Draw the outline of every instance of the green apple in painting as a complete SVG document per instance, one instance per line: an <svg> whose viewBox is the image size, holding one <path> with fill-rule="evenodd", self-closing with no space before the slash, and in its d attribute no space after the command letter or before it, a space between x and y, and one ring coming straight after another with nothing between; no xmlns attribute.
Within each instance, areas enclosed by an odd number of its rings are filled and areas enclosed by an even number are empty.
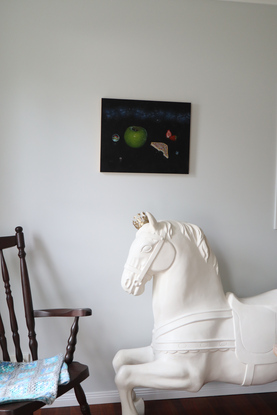
<svg viewBox="0 0 277 415"><path fill-rule="evenodd" d="M127 145L133 148L138 148L142 147L145 143L147 139L147 132L143 127L137 126L131 126L126 129L126 130L124 134L124 138Z"/></svg>

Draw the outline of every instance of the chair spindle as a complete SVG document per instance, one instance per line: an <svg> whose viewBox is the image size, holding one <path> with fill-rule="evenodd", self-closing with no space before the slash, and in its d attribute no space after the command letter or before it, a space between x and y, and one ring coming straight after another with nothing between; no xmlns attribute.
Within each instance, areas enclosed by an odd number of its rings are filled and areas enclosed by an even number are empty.
<svg viewBox="0 0 277 415"><path fill-rule="evenodd" d="M79 317L75 317L74 320L74 321L71 327L70 335L68 339L68 343L66 348L65 361L68 365L69 364L71 363L73 359L73 355L75 351L75 347L77 342L77 335L79 328L78 324L79 322Z"/></svg>
<svg viewBox="0 0 277 415"><path fill-rule="evenodd" d="M5 333L3 322L1 315L0 316L0 343L2 351L3 359L5 361L10 361L10 358L7 347L7 342L6 338Z"/></svg>
<svg viewBox="0 0 277 415"><path fill-rule="evenodd" d="M20 259L20 265L22 288L23 294L26 323L28 330L29 346L32 356L32 360L38 360L38 344L36 339L35 324L34 322L33 307L31 291L29 279L27 267L25 259L26 255L25 249L25 245L23 231L22 227L16 227L16 232L18 251L18 255Z"/></svg>
<svg viewBox="0 0 277 415"><path fill-rule="evenodd" d="M16 358L18 362L23 362L23 356L21 350L20 343L20 339L18 331L18 326L16 317L15 312L13 298L11 289L10 284L10 280L8 271L4 256L2 250L0 251L1 265L2 275L4 283L6 298L6 300L8 307L10 319L10 325L12 333L12 337L15 347L15 352ZM4 326L3 329L4 331Z"/></svg>

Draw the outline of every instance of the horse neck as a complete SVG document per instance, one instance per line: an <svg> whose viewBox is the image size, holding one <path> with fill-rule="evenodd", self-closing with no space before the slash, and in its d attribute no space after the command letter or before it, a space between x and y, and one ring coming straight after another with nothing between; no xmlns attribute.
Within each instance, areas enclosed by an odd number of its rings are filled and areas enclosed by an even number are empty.
<svg viewBox="0 0 277 415"><path fill-rule="evenodd" d="M184 256L184 251L177 252L175 260L173 264L168 270L155 274L153 281L153 310L155 326L159 326L184 315L199 312L214 310L220 310L229 308L220 278L212 262L208 260L207 262L202 258L197 247L192 243Z"/></svg>

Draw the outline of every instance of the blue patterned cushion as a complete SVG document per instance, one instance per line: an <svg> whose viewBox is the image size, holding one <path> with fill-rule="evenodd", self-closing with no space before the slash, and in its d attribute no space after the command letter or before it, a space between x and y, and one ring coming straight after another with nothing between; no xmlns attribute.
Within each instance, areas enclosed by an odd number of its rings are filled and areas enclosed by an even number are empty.
<svg viewBox="0 0 277 415"><path fill-rule="evenodd" d="M57 396L57 392L58 384L67 384L70 380L67 366L65 362L62 353L54 357L46 359L42 359L35 361L26 363L10 362L0 361L0 404L20 401L33 400L42 401L47 404L52 404Z"/></svg>

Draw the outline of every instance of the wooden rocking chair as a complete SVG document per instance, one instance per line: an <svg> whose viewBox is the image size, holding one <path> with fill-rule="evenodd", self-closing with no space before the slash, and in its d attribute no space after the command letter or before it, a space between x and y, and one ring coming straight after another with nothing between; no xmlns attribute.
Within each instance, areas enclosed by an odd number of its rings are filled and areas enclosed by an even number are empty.
<svg viewBox="0 0 277 415"><path fill-rule="evenodd" d="M26 256L23 229L17 226L15 235L11 236L0 237L0 258L2 274L6 296L6 300L8 308L11 332L15 350L16 361L23 362L23 356L20 344L20 339L18 331L18 327L10 283L10 279L5 259L4 260L3 250L14 247L18 248L24 308L29 341L29 347L33 361L38 359L38 344L36 339L35 326L35 317L72 317L74 318L65 352L65 361L68 365L70 380L68 384L59 386L57 396L58 397L70 390L74 388L76 397L83 415L90 415L90 411L85 394L80 384L84 380L89 376L89 372L88 367L78 362L73 361L73 356L77 340L78 325L79 317L91 315L91 309L87 308L83 309L54 309L34 310L33 308L30 285L25 257ZM11 415L30 415L37 410L46 404L41 401L25 401L23 402L7 403L0 405L0 414ZM0 341L3 357L3 361L10 361L10 357L7 346L7 341L2 318L0 313Z"/></svg>

